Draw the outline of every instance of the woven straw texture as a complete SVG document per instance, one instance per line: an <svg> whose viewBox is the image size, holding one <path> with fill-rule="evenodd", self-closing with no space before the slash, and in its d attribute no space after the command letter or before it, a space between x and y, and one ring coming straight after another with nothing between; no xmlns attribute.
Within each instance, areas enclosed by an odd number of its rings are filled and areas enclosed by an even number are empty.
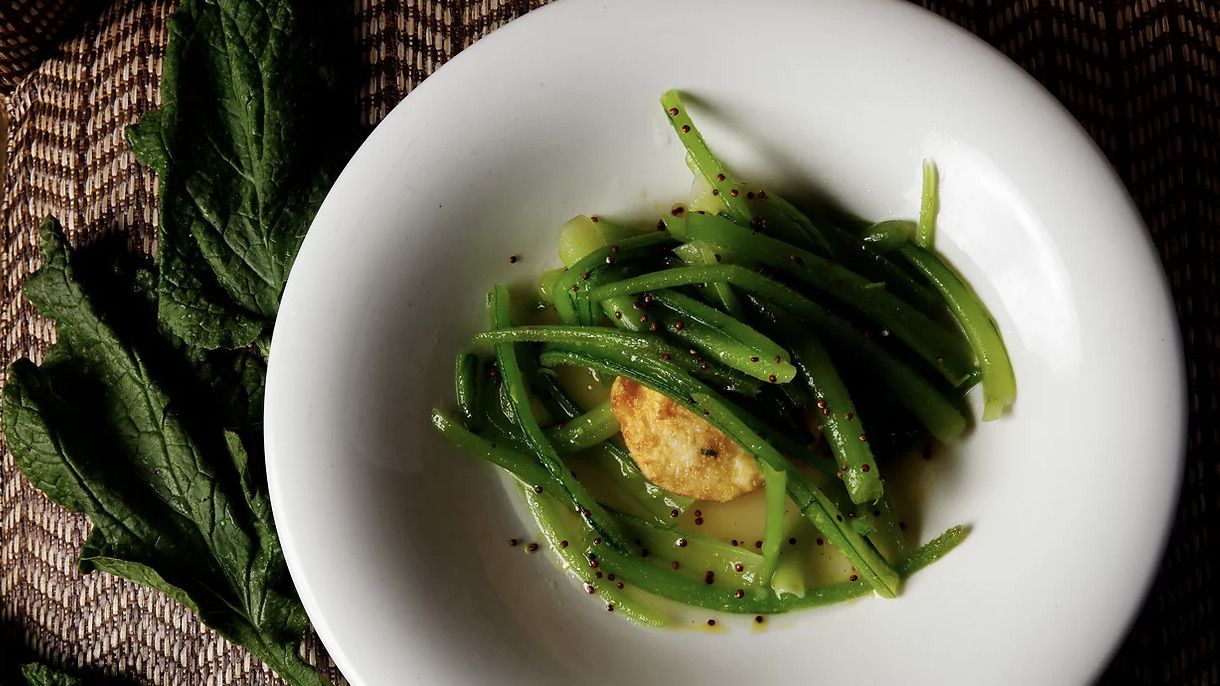
<svg viewBox="0 0 1220 686"><path fill-rule="evenodd" d="M1149 226L1172 285L1188 358L1191 418L1186 476L1175 528L1156 584L1134 629L1102 679L1107 684L1220 684L1216 645L1216 573L1210 555L1220 535L1217 476L1220 471L1220 403L1217 398L1218 341L1217 240L1220 235L1220 78L1220 6L1200 0L1093 0L924 0L921 4L988 40L1046 85L1086 127L1124 179ZM19 297L19 286L36 265L35 224L48 213L60 217L71 239L78 242L117 231L136 249L151 251L157 205L153 175L136 163L123 140L123 128L156 104L170 0L119 0L96 8L62 28L55 12L31 10L77 3L28 1L0 3L0 89L7 90L7 149L0 223L0 363L26 355L38 359L54 339L54 330ZM15 645L54 663L152 684L272 684L281 682L242 650L230 646L167 597L102 574L78 575L74 558L87 533L87 522L55 506L26 484L5 451L0 464L0 655ZM546 0L354 0L350 18L363 63L361 104L367 126L375 124L420 81L465 46ZM309 657L339 678L314 637L305 642ZM42 44L58 33L59 43Z"/></svg>

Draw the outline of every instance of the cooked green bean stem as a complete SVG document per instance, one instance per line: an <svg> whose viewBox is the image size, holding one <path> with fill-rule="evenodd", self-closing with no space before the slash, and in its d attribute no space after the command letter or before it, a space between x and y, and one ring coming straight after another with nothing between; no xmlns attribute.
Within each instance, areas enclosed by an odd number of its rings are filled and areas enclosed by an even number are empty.
<svg viewBox="0 0 1220 686"><path fill-rule="evenodd" d="M619 589L615 583L603 582L595 577L588 558L581 553L589 547L588 535L568 526L559 502L548 494L538 494L528 488L523 490L530 510L540 530L565 567L580 580L587 590L591 589L598 594L610 610L623 615L642 626L665 627L670 621L667 617L636 602Z"/></svg>
<svg viewBox="0 0 1220 686"><path fill-rule="evenodd" d="M866 540L856 533L830 500L769 443L761 438L727 406L715 391L677 368L652 358L626 354L606 346L576 345L574 349L550 349L543 352L539 361L547 367L563 364L587 367L619 376L625 376L668 396L686 408L703 411L707 420L759 460L767 463L774 469L788 472L788 492L804 516L812 521L831 544L841 550L859 571L862 577L884 597L893 597L898 592L899 580L896 573L877 553Z"/></svg>
<svg viewBox="0 0 1220 686"><path fill-rule="evenodd" d="M828 257L836 257L836 253L833 249L824 232L817 226L803 213L776 192L771 192L765 196L764 201L774 205L780 213L796 225L806 238L806 242L819 250L824 255Z"/></svg>
<svg viewBox="0 0 1220 686"><path fill-rule="evenodd" d="M717 329L686 318L666 308L655 308L650 313L651 319L668 338L675 339L688 347L686 352L701 353L704 360L712 360L756 379L769 382L769 377L773 374L777 375L785 370L780 365L790 366L790 363L775 363L773 359L760 358L755 351ZM693 356L692 360L698 365L701 356ZM756 392L749 395L757 396Z"/></svg>
<svg viewBox="0 0 1220 686"><path fill-rule="evenodd" d="M644 560L624 555L611 550L591 549L589 553L597 556L599 568L612 573L637 587L656 595L689 605L715 611L742 614L779 614L799 609L831 604L867 595L872 589L864 582L844 582L808 590L803 597L778 597L769 590L742 594L738 597L737 589L717 584L709 584L672 573L668 570Z"/></svg>
<svg viewBox="0 0 1220 686"><path fill-rule="evenodd" d="M882 380L889 385L901 402L917 416L939 440L946 441L960 434L966 426L966 420L959 410L923 377L900 360L867 339L850 324L791 289L738 265L722 265L714 267L692 267L672 269L608 284L598 289L608 295L657 290L718 280L727 281L776 306L794 313L811 324L816 331L849 355L858 356L875 369Z"/></svg>
<svg viewBox="0 0 1220 686"><path fill-rule="evenodd" d="M981 373L984 401L983 420L987 421L997 419L1016 398L1016 379L1005 344L997 326L988 309L952 268L945 264L936 253L913 245L902 248L902 255L935 285L966 335L978 360Z"/></svg>
<svg viewBox="0 0 1220 686"><path fill-rule="evenodd" d="M801 536L796 546L790 546L786 553L780 556L775 573L772 577L770 584L772 590L778 597L791 596L800 597L804 595L808 586L806 576L812 536ZM812 534L812 527L808 527L808 532Z"/></svg>
<svg viewBox="0 0 1220 686"><path fill-rule="evenodd" d="M622 523L643 548L649 551L648 559L654 560L656 564L672 567L673 560L680 563L678 569L683 573L706 583L707 572L712 572L711 578L715 581L730 584L739 588L757 585L764 560L762 556L743 547L730 545L717 539L663 527L622 513L616 513Z"/></svg>
<svg viewBox="0 0 1220 686"><path fill-rule="evenodd" d="M670 290L653 291L651 297L684 317L683 322L694 321L710 327L726 335L752 351L748 366L744 369L736 367L741 371L763 380L785 384L794 378L796 369L791 365L789 352L766 336L743 322L676 291Z"/></svg>
<svg viewBox="0 0 1220 686"><path fill-rule="evenodd" d="M825 346L809 332L797 333L800 342L794 350L798 367L816 400L814 413L826 439L840 466L840 476L853 503L873 502L882 496L883 488L877 464L868 441L864 423Z"/></svg>
<svg viewBox="0 0 1220 686"><path fill-rule="evenodd" d="M677 247L673 251L686 263L694 266L707 265L713 265L721 262L722 258L709 243L698 242L690 242ZM709 289L714 298L727 313L738 319L744 319L744 314L740 301L727 283L716 282L709 285Z"/></svg>
<svg viewBox="0 0 1220 686"><path fill-rule="evenodd" d="M631 296L619 296L600 301L601 307L607 318L617 327L635 333L641 333L649 329L648 323L640 320L635 304L635 299Z"/></svg>
<svg viewBox="0 0 1220 686"><path fill-rule="evenodd" d="M827 224L827 234L836 245L836 256L847 266L863 275L883 283L896 295L916 306L919 310L930 317L937 318L944 312L944 305L938 294L893 261L854 234L833 224Z"/></svg>
<svg viewBox="0 0 1220 686"><path fill-rule="evenodd" d="M763 546L763 566L761 572L760 584L769 588L778 564L783 535L783 522L787 501L787 471L773 469L767 462L761 462L764 477L765 499L765 516Z"/></svg>
<svg viewBox="0 0 1220 686"><path fill-rule="evenodd" d="M673 241L666 231L657 231L651 233L626 239L616 244L606 245L594 250L572 265L553 287L553 300L562 321L569 324L581 324L590 326L596 323L591 304L605 299L574 298L575 294L589 290L596 274L618 261L622 261L647 254Z"/></svg>
<svg viewBox="0 0 1220 686"><path fill-rule="evenodd" d="M538 290L539 295L542 301L549 304L554 304L554 287L558 280L562 277L566 270L561 268L544 271L539 277Z"/></svg>
<svg viewBox="0 0 1220 686"><path fill-rule="evenodd" d="M875 531L867 537L888 562L895 565L901 557L905 549L905 534L888 493L873 505L877 525Z"/></svg>
<svg viewBox="0 0 1220 686"><path fill-rule="evenodd" d="M480 397L478 387L479 375L478 370L479 362L477 356L469 353L463 353L458 356L455 365L455 390L456 400L463 424L468 430L477 428L480 411L479 405Z"/></svg>
<svg viewBox="0 0 1220 686"><path fill-rule="evenodd" d="M740 192L738 182L729 171L713 154L690 117L678 91L672 89L661 96L661 104L665 108L668 119L675 132L689 154L689 161L699 171L710 186L714 189L732 217L736 220L749 225L754 216L748 204L745 194Z"/></svg>
<svg viewBox="0 0 1220 686"><path fill-rule="evenodd" d="M514 418L521 429L528 445L548 472L563 486L565 495L587 524L604 537L612 545L622 550L628 550L628 542L616 523L610 520L601 506L569 472L547 439L532 410L525 379L520 367L515 346L512 342L496 342L494 346L499 374L509 399ZM511 327L508 290L497 283L488 295L488 309L493 328Z"/></svg>
<svg viewBox="0 0 1220 686"><path fill-rule="evenodd" d="M550 427L546 430L547 437L559 453L573 453L588 449L609 439L619 432L619 425L608 400L585 413L573 418L565 420L561 425Z"/></svg>
<svg viewBox="0 0 1220 686"><path fill-rule="evenodd" d="M438 409L433 409L431 415L431 423L445 439L464 452L481 458L505 470L528 488L540 486L545 490L558 493L562 493L562 485L545 469L537 462L524 454L502 444L474 434L449 418Z"/></svg>
<svg viewBox="0 0 1220 686"><path fill-rule="evenodd" d="M757 382L729 368L709 363L706 369L687 352L656 337L642 335L600 327L558 326L542 325L489 331L476 335L473 340L479 343L537 342L586 343L602 346L611 346L637 355L670 361L692 373L703 377L729 390L747 395L754 395L759 391Z"/></svg>
<svg viewBox="0 0 1220 686"><path fill-rule="evenodd" d="M771 446L746 428L744 424L712 396L705 392L696 392L691 395L698 404L708 411L711 422L757 457L771 463L774 468L788 471L789 495L800 509L802 515L811 521L826 538L829 543L839 549L858 570L861 576L883 597L895 597L901 584L897 574L871 544L856 532L829 498Z"/></svg>
<svg viewBox="0 0 1220 686"><path fill-rule="evenodd" d="M967 525L957 525L950 528L934 539L917 550L899 565L899 571L905 579L943 557L964 541L971 531L971 527Z"/></svg>
<svg viewBox="0 0 1220 686"><path fill-rule="evenodd" d="M916 223L906 220L888 220L873 224L865 229L861 235L861 239L865 244L881 253L887 253L892 252L902 247L912 240L916 230Z"/></svg>
<svg viewBox="0 0 1220 686"><path fill-rule="evenodd" d="M602 220L598 220L579 214L564 224L560 236L560 256L566 267L559 271L561 275L570 268L574 268L579 261L594 252L630 238L639 238L643 232ZM601 309L617 326L638 333L644 329L644 325L631 316L633 298L624 296L600 302ZM539 287L547 292L543 298L548 302L555 303L556 284L562 276L552 276L547 272ZM582 287L592 284L603 270L600 266L596 269L590 269L579 272ZM570 324L583 323L575 310L569 311L564 302L564 311L560 313L563 321ZM587 303L578 303L581 308L588 309ZM646 249L650 241L644 241ZM572 293L570 285L567 292Z"/></svg>
<svg viewBox="0 0 1220 686"><path fill-rule="evenodd" d="M622 492L633 502L652 524L671 529L677 525L676 517L686 510L692 504L693 499L668 492L653 484L642 474L628 452L613 441L608 441L591 450L590 454L595 465L605 473L618 475Z"/></svg>
<svg viewBox="0 0 1220 686"><path fill-rule="evenodd" d="M809 446L792 437L791 432L779 429L765 422L727 398L722 398L723 404L746 423L749 429L771 443L783 454L796 459L826 475L837 478L836 467L832 458L815 453ZM805 437L811 439L811 435Z"/></svg>
<svg viewBox="0 0 1220 686"><path fill-rule="evenodd" d="M887 562L893 565L897 564L904 558L905 536L898 521L888 492L884 493L877 502L858 505L852 502L836 473L827 474L820 469L818 474L810 475L811 481L822 489L840 511L844 512L852 522L858 533L868 539Z"/></svg>
<svg viewBox="0 0 1220 686"><path fill-rule="evenodd" d="M936 216L939 210L938 185L938 173L934 164L928 160L924 160L922 168L922 185L921 202L918 225L914 239L917 245L926 249L932 249L934 244L935 224Z"/></svg>
<svg viewBox="0 0 1220 686"><path fill-rule="evenodd" d="M886 289L850 270L813 253L770 237L760 235L723 218L692 213L689 217L667 219L671 233L680 240L702 240L732 251L739 259L758 262L809 285L824 295L865 316L903 342L955 386L967 378L973 366L969 352L956 335ZM646 278L665 272L657 272L640 278ZM612 288L613 283L601 288Z"/></svg>
<svg viewBox="0 0 1220 686"><path fill-rule="evenodd" d="M888 387L900 404L914 415L937 440L947 443L962 434L968 423L960 408L916 371L880 347L876 342L861 335L849 323L827 313L822 319L808 318L815 323L818 334L831 343L836 353L858 364L879 381ZM751 304L764 312L773 311L778 306L750 297Z"/></svg>

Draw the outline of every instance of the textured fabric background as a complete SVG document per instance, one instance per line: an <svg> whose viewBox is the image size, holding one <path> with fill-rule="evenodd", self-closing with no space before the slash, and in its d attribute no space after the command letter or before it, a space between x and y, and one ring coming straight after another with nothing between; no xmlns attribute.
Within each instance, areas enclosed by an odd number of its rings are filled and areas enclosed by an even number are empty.
<svg viewBox="0 0 1220 686"><path fill-rule="evenodd" d="M1135 627L1103 678L1105 684L1220 684L1216 640L1216 572L1208 551L1217 548L1220 438L1217 391L1218 326L1217 241L1220 236L1220 78L1220 6L1200 0L1101 1L1049 0L923 0L922 4L989 41L1045 84L1081 121L1121 174L1148 224L1173 287L1188 358L1191 421L1186 476L1175 528L1158 580ZM157 204L152 173L137 165L123 140L123 128L158 103L159 72L171 0L120 0L98 4L65 27L29 8L78 4L62 2L0 2L0 88L11 91L5 101L8 127L0 224L0 364L24 355L38 359L54 339L54 330L19 297L19 285L36 265L35 224L47 213L59 216L74 242L120 231L138 250L151 250ZM199 624L186 610L163 596L104 575L79 576L73 563L88 523L48 502L22 479L6 450L0 460L0 646L24 645L30 653L66 666L128 677L138 684L280 684L258 663ZM344 0L352 3L351 26L363 59L361 102L366 124L372 126L437 66L490 31L546 0ZM305 642L311 658L336 674L312 637ZM58 32L61 42L42 47L45 37Z"/></svg>

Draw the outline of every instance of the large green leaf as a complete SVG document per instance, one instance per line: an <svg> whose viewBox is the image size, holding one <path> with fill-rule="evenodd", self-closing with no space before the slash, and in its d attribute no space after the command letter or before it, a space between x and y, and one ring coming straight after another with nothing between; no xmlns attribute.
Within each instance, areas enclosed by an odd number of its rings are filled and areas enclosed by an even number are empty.
<svg viewBox="0 0 1220 686"><path fill-rule="evenodd" d="M322 684L326 681L296 655L307 620L286 572L261 474L261 409L265 366L256 352L208 350L186 343L159 325L148 272L102 246L80 253L70 252L57 222L48 219L41 231L44 266L26 280L25 293L41 314L57 321L59 339L40 367L25 359L12 364L3 396L4 433L19 468L34 485L59 504L89 516L93 526L79 559L81 571L103 570L161 590L196 611L205 623L249 650L293 684Z"/></svg>
<svg viewBox="0 0 1220 686"><path fill-rule="evenodd" d="M198 346L236 348L267 337L296 251L336 173L352 149L355 125L353 93L342 87L337 48L345 43L347 25L331 20L325 4L276 0L187 0L171 18L161 89L162 106L129 129L129 140L138 158L158 171L161 208L158 256L160 317L178 335Z"/></svg>
<svg viewBox="0 0 1220 686"><path fill-rule="evenodd" d="M39 663L30 663L22 666L22 674L28 686L82 686L83 682L78 678L59 672Z"/></svg>

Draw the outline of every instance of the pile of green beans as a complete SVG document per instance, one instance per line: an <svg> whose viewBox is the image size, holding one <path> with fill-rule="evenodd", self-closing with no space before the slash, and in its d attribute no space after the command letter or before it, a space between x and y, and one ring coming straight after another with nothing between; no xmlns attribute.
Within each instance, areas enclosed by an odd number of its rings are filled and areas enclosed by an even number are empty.
<svg viewBox="0 0 1220 686"><path fill-rule="evenodd" d="M670 624L669 612L624 586L699 609L761 615L838 602L865 595L897 596L905 578L949 552L968 535L968 527L956 527L909 553L882 472L897 455L878 449L868 436L895 420L921 427L927 437L946 444L962 435L970 425L965 394L981 383L984 421L999 418L1016 397L1016 380L999 328L984 304L933 246L938 197L936 168L925 162L919 221L890 220L867 226L851 220L806 214L775 192L751 186L737 177L713 154L676 90L661 97L666 116L686 149L688 165L708 192L696 211L677 206L653 226L639 230L593 217L576 217L562 231L560 252L566 268L542 275L539 292L552 315L547 323L513 322L507 289L497 284L488 294L489 329L473 338L491 357L462 352L455 363L456 418L434 409L431 423L454 446L499 467L516 479L542 534L568 570L612 610L646 627ZM662 394L729 438L757 461L764 478L766 520L757 552L681 529L679 515L696 503L649 482L620 440L615 408L607 401L583 407L563 388L558 369L585 369L604 382L626 378ZM784 515L790 504L851 567L850 580L791 591L791 562L780 563ZM614 478L592 491L570 466L580 455ZM861 380L893 401L883 413L851 392ZM649 548L671 551L672 567L647 554ZM707 570L704 580L685 570Z"/></svg>

